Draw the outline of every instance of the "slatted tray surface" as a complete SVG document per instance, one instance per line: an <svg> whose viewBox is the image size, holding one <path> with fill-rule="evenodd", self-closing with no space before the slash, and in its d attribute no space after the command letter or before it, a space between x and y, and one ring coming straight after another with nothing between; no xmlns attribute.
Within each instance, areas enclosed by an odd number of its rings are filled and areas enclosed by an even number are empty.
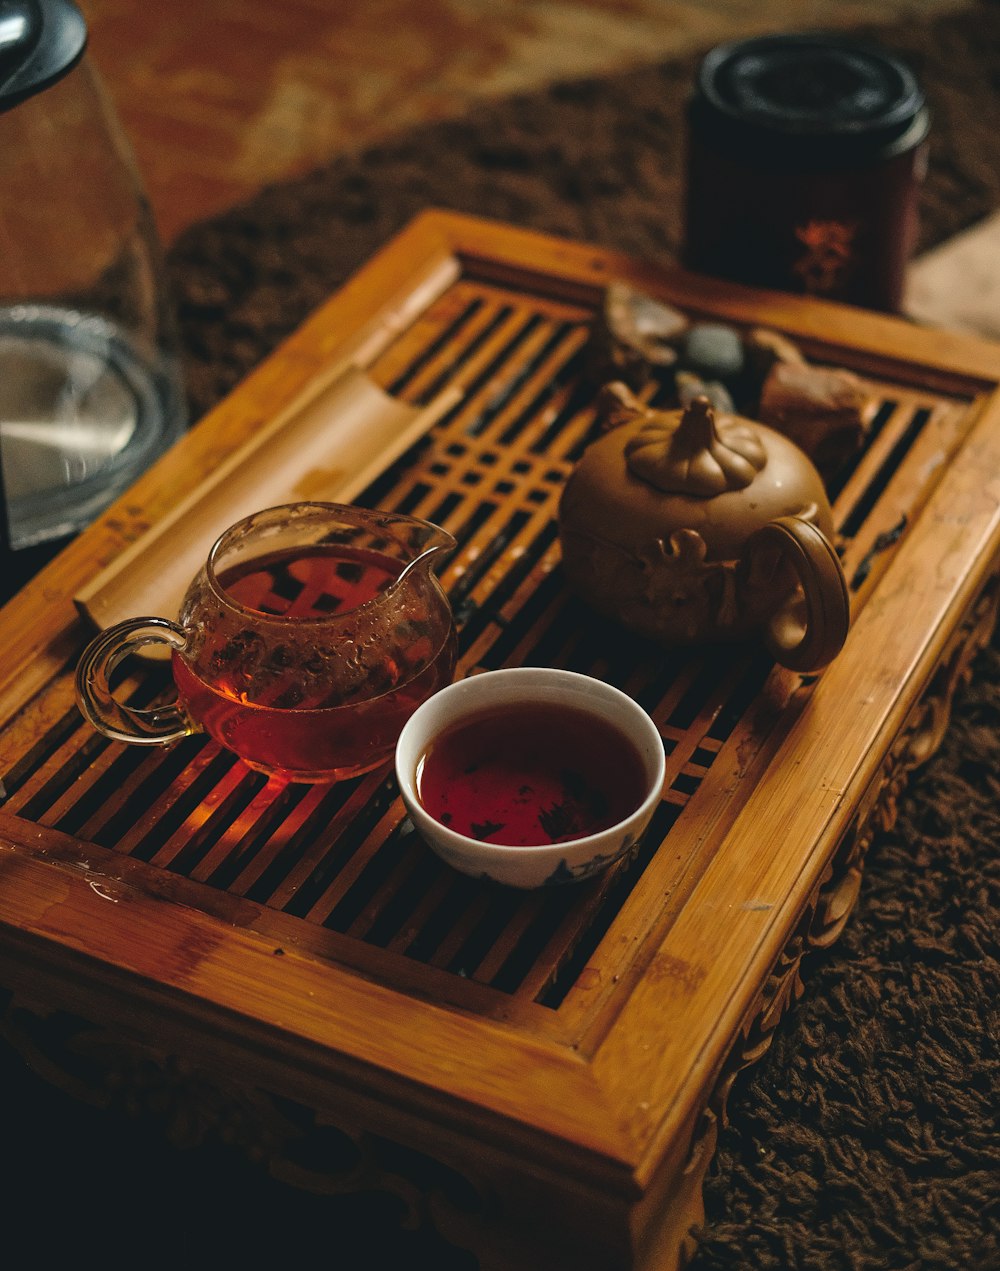
<svg viewBox="0 0 1000 1271"><path fill-rule="evenodd" d="M793 990L802 950L834 939L854 899L872 823L890 823L899 777L933 746L964 655L985 629L978 615L1000 550L1000 356L995 346L805 299L750 291L475 218L428 211L387 247L0 613L0 775L0 985L41 1009L84 1015L143 1050L176 1057L213 1080L291 1098L328 1123L429 1155L461 1174L483 1200L475 1243L487 1267L664 1271L677 1263L733 1074L762 1051ZM394 452L356 502L422 516L447 528L460 545L441 573L459 625L459 673L538 663L586 672L623 688L651 712L667 750L667 779L653 823L632 859L584 883L520 893L452 873L410 827L388 769L331 787L268 784L210 741L194 737L165 752L109 743L83 723L73 697L73 669L90 632L72 598L258 429L339 363L356 365L398 400L420 406L455 388L455 404L401 457ZM834 481L835 515L854 616L845 649L820 676L777 669L756 646L657 650L592 614L563 587L555 519L562 483L594 434L595 389L585 374L584 346L607 284L616 277L700 317L775 328L794 339L812 362L852 368L867 381L868 444ZM134 667L120 689L140 704L168 691L162 668Z"/></svg>
<svg viewBox="0 0 1000 1271"><path fill-rule="evenodd" d="M415 836L386 771L330 787L269 784L205 737L185 741L166 755L96 737L72 705L5 776L6 811L332 932L558 1010L657 851L671 854L684 872L685 809L726 742L746 733L746 716L772 669L767 659L746 648L667 653L624 637L566 593L559 571L555 510L565 478L593 435L593 387L580 366L593 312L474 279L457 282L369 371L381 386L409 404L424 405L449 384L464 384L464 397L427 438L356 500L360 503L422 517L452 531L461 546L443 575L460 632L460 674L506 666L557 666L604 678L639 700L661 729L667 752L667 778L661 806L634 862L592 885L527 895L463 878L437 860ZM869 446L840 477L835 511L851 587L857 596L884 551L897 541L927 487L893 488L893 477L908 459L933 483L935 470L920 462L920 450L939 451L941 435L960 441L967 419L966 403L873 382L868 404ZM134 689L136 704L164 686L147 674ZM654 404L670 400L665 384L644 395ZM69 698L70 669L51 692Z"/></svg>
<svg viewBox="0 0 1000 1271"><path fill-rule="evenodd" d="M625 637L566 594L559 571L555 513L562 482L594 433L594 389L582 365L593 309L464 277L444 293L369 369L381 386L408 403L424 406L446 387L460 382L464 396L427 438L364 492L357 502L423 517L450 529L461 546L443 575L460 630L460 673L518 665L552 665L584 672L612 682L641 702L661 728L669 760L663 800L636 859L589 885L526 895L457 876L424 847L406 820L391 776L381 772L330 788L268 784L210 741L192 738L167 754L107 742L92 733L71 704L5 775L6 811L136 859L206 888L250 901L344 940L310 943L365 967L364 945L437 969L458 980L453 992L463 1001L462 980L557 1011L571 997L583 971L623 971L600 945L656 855L661 861L655 886L672 892L689 870L685 810L723 750L761 743L749 713L773 668L751 648L666 653ZM871 380L867 408L869 439L866 449L838 478L836 513L848 577L858 605L938 474L927 458L957 445L969 424L967 402ZM163 687L149 676L135 686L136 701ZM69 699L69 669L48 692ZM668 402L668 389L659 384L646 399ZM379 959L379 974L392 976L391 962Z"/></svg>

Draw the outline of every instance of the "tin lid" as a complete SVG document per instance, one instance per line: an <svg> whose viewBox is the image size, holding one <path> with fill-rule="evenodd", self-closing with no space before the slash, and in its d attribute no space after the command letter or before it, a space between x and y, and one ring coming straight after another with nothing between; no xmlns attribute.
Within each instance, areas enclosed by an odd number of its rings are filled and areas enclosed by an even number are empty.
<svg viewBox="0 0 1000 1271"><path fill-rule="evenodd" d="M767 36L721 45L710 51L700 65L689 110L689 121L704 139L753 159L792 161L808 166L861 163L885 159L913 147L926 137L930 123L924 95L911 70L893 54L830 32Z"/></svg>
<svg viewBox="0 0 1000 1271"><path fill-rule="evenodd" d="M50 86L74 67L83 55L87 40L86 22L79 8L70 0L0 0L0 113Z"/></svg>

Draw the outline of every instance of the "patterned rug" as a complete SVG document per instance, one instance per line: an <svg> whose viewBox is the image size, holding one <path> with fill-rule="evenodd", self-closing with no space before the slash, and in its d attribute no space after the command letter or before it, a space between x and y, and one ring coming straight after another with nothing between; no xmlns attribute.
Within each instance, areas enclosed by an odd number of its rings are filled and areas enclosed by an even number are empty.
<svg viewBox="0 0 1000 1271"><path fill-rule="evenodd" d="M706 1192L707 1212L693 1271L1000 1268L1000 962L1000 652L995 646L978 657L942 750L911 783L894 829L875 838L856 911L838 945L806 962L804 995L763 1060L737 1083ZM572 83L474 109L459 121L430 126L331 165L184 234L169 256L195 418L215 402L413 215L431 205L470 211L664 260L675 255L679 242L682 145L680 114L697 58L607 79ZM17 1162L17 1183L7 1196L5 1224L12 1248L21 1223L40 1265L69 1251L115 1257L152 1239L163 1254L200 1265L297 1261L308 1254L347 1271L407 1265L466 1271L475 1264L427 1232L403 1232L391 1198L323 1199L281 1187L220 1143L177 1154L145 1127L79 1106L35 1081L11 1054L2 1055L10 1159ZM872 29L878 40L910 61L928 95L934 116L930 170L922 205L921 248L937 244L1000 206L1000 3L985 2L938 21ZM29 1216L38 1197L58 1204L59 1220L40 1227Z"/></svg>

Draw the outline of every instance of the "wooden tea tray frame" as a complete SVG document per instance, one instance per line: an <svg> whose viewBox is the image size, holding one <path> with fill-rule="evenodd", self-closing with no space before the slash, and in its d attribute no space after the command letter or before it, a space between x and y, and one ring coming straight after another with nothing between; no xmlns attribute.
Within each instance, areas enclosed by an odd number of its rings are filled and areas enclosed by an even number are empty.
<svg viewBox="0 0 1000 1271"><path fill-rule="evenodd" d="M729 1089L740 1070L760 1056L797 988L801 956L836 939L855 900L871 835L893 821L901 781L941 741L954 688L993 627L1000 525L1000 350L992 344L806 299L746 290L599 249L461 215L430 210L413 222L0 612L0 768L8 801L0 806L0 979L4 1034L48 1071L110 1103L115 1089L142 1103L138 1064L153 1065L180 1105L214 1088L218 1120L283 1177L315 1188L386 1187L487 1268L672 1268L684 1260ZM74 601L211 473L266 427L352 365L419 407L419 391L452 391L452 407L400 458L392 444L371 497L405 497L415 513L462 517L468 490L488 490L466 544L443 574L470 623L459 673L536 656L582 657L642 689L674 757L657 838L623 874L512 900L469 880L459 885L412 836L385 774L361 781L342 801L261 790L211 746L140 757L90 734L74 710L71 671L91 628ZM871 381L873 440L836 497L855 618L843 654L818 678L754 668L756 655L723 651L664 661L639 684L614 636L561 597L551 515L560 483L586 436L592 402L571 373L605 284L619 278L700 316L782 330L814 360L849 366ZM302 1141L334 1126L354 1144L356 1162L299 1165ZM295 848L300 861L262 901L257 890ZM417 951L448 903L455 909L435 949Z"/></svg>

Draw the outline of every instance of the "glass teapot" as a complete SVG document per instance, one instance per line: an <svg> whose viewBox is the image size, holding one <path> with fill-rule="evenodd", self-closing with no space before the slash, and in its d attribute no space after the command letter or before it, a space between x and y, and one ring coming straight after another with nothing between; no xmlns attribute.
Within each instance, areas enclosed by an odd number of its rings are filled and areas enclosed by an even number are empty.
<svg viewBox="0 0 1000 1271"><path fill-rule="evenodd" d="M356 776L387 761L405 721L425 699L451 680L457 653L450 605L431 567L456 544L452 536L434 524L404 515L327 503L296 503L266 509L240 521L220 535L187 592L178 622L159 617L139 617L118 623L97 636L85 650L77 667L77 696L82 713L95 728L113 740L163 746L203 730L257 771L297 782L326 782ZM142 710L115 700L112 686L116 669L131 653L156 653L157 648L170 651L178 701Z"/></svg>
<svg viewBox="0 0 1000 1271"><path fill-rule="evenodd" d="M8 514L1 519L5 553L14 565L40 544L60 542L85 526L181 433L186 418L176 341L164 283L160 246L131 152L86 52L87 28L81 12L70 0L0 0L0 327L0 491Z"/></svg>

